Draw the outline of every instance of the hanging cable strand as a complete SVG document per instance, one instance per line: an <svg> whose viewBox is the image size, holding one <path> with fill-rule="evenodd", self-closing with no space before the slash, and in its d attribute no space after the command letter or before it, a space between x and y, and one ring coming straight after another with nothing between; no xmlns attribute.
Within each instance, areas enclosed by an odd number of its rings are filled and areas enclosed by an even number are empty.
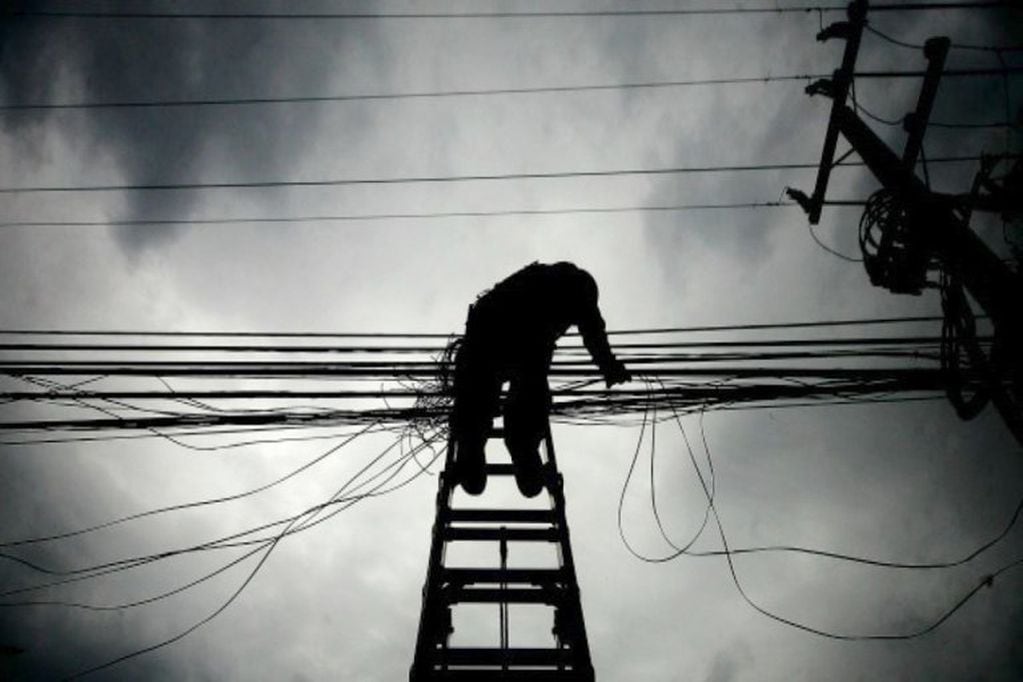
<svg viewBox="0 0 1023 682"><path fill-rule="evenodd" d="M1018 503L1004 528L997 534L968 553L956 559L928 563L891 561L795 546L730 547L717 507L714 489L713 463L702 422L704 412L700 412L701 437L708 461L710 485L697 463L679 414L672 407L695 477L702 488L706 502L706 510L714 516L722 549L697 551L690 549L702 535L706 527L706 517L696 533L684 546L680 547L667 536L657 511L653 471L654 444L651 438L651 464L650 495L655 520L661 536L674 551L662 556L650 556L638 552L628 539L623 526L622 511L629 484L636 466L644 436L646 412L637 441L637 445L621 489L618 507L618 531L624 546L633 556L647 563L661 563L683 557L725 557L734 586L741 597L752 609L774 621L789 627L825 638L846 641L891 641L915 639L935 630L943 624L979 593L982 588L991 586L995 578L1023 564L1023 558L1013 560L986 574L971 588L949 607L929 622L901 632L875 633L841 633L812 626L781 615L762 606L750 597L737 574L734 558L741 555L772 553L791 554L802 554L879 568L909 570L934 570L954 568L970 563L1003 541L1017 523L1023 509L1023 499Z"/></svg>
<svg viewBox="0 0 1023 682"><path fill-rule="evenodd" d="M433 446L445 439L451 396L443 377L450 373L449 334L383 332L379 333L203 332L124 330L0 330L0 430L10 434L29 432L23 443L144 436L163 439L173 446L209 452L261 440L264 430L270 443L318 427L335 440L294 467L264 483L237 492L150 509L79 527L2 541L0 556L14 572L35 577L0 591L0 608L70 609L107 612L150 607L246 570L218 606L173 636L81 671L86 675L180 640L222 613L245 590L281 542L322 525L360 502L393 493L429 473L441 452ZM735 547L729 544L716 508L714 467L705 435L706 467L700 467L680 419L720 410L924 400L945 396L948 378L941 365L940 316L922 316L631 329L616 330L622 359L636 370L637 383L611 391L594 386L595 372L576 337L559 349L551 368L552 419L564 423L638 425L641 435L618 507L623 542L622 507L629 480L648 441L651 509L667 554L644 557L661 563L683 555L726 558L737 588L754 609L795 628L837 638L905 638L921 632L854 636L817 629L764 609L746 594L732 560L741 555L797 554L899 570L934 570L968 563L1002 541L1017 522L1023 501L1003 531L966 555L942 562L909 563L796 546ZM319 501L283 517L155 552L119 549L120 556L78 565L49 564L26 553L34 544L61 542L187 510L212 510L256 496L304 476L358 438L371 433L392 436L388 445L364 462L346 482ZM657 500L654 457L661 439L657 425L675 419L706 497L702 523L682 542L672 538ZM201 574L150 587L144 594L104 603L74 596L55 598L40 593L59 587L70 590L111 575L132 574L147 580L170 560L209 555L211 563ZM721 537L722 549L694 549L713 519ZM979 334L976 342L990 346L992 339Z"/></svg>
<svg viewBox="0 0 1023 682"><path fill-rule="evenodd" d="M276 531L262 537L258 534L283 526L290 529L295 524L311 516L315 517L327 509L332 509L331 515L368 498L391 492L392 488L386 488L404 469L415 454L430 447L439 436L434 432L407 453L389 461L385 458L398 447L405 436L400 433L393 442L372 458L354 474L329 498L294 515L228 534L214 540L151 554L128 557L86 566L70 568L45 567L8 553L0 554L0 558L16 562L37 572L62 577L54 581L0 591L0 597L14 596L146 566L175 557L202 552L248 547L268 542L278 535ZM286 534L291 535L328 520L329 516L320 518L310 525L300 524ZM397 486L403 487L425 472L421 469ZM207 500L191 503L195 505L221 504L224 500ZM358 493L357 489L379 479L383 479L373 484L368 492ZM113 520L102 527L119 523L123 520ZM370 474L374 467L380 467L378 472ZM80 532L92 532L89 528Z"/></svg>
<svg viewBox="0 0 1023 682"><path fill-rule="evenodd" d="M340 508L326 517L312 523L308 522L325 506L320 505L312 511L308 510L292 518L279 533L267 540L264 552L254 567L227 599L211 613L177 634L154 644L141 648L74 673L67 679L77 679L108 668L130 659L167 646L185 637L217 617L227 609L249 585L262 568L273 551L281 541L290 535L321 523L340 511L349 508L353 504L376 495L392 492L396 487L389 489L385 488L401 470L409 458L405 457L403 464L396 468L394 472L376 484L370 491L357 496L348 506ZM363 473L364 468L324 504L332 504L336 502L340 493L349 487L356 477ZM398 483L397 487L402 487L419 476L418 472L404 482Z"/></svg>

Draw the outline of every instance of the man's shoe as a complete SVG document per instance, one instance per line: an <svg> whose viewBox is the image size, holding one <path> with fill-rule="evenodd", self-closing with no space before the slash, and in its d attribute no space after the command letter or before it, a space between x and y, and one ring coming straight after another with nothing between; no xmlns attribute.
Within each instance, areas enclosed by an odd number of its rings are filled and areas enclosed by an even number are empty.
<svg viewBox="0 0 1023 682"><path fill-rule="evenodd" d="M512 458L516 482L520 491L525 497L530 498L537 496L544 488L542 463L538 451L538 443L521 442L513 439L505 441Z"/></svg>
<svg viewBox="0 0 1023 682"><path fill-rule="evenodd" d="M462 439L457 442L455 463L457 476L457 480L468 494L476 496L481 495L486 486L485 456L484 452L483 441L478 441L474 439Z"/></svg>

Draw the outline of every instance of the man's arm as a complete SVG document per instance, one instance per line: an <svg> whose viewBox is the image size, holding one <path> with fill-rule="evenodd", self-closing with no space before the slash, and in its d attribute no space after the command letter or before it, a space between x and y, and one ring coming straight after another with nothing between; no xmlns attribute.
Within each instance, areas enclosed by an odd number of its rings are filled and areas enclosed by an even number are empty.
<svg viewBox="0 0 1023 682"><path fill-rule="evenodd" d="M605 323L595 303L585 311L577 326L582 336L585 346L604 377L607 387L626 382L631 380L631 375L621 361L617 359L610 347L605 330Z"/></svg>

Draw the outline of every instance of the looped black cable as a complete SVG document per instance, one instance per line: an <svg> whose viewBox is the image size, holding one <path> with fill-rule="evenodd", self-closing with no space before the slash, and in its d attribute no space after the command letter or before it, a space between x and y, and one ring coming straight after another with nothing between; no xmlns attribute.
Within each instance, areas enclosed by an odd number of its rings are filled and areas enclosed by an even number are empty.
<svg viewBox="0 0 1023 682"><path fill-rule="evenodd" d="M940 358L942 370L946 378L946 394L960 419L969 420L977 416L990 401L990 393L986 386L970 380L970 375L976 375L978 369L974 362L982 356L977 339L975 318L963 292L960 278L946 269L941 272L941 303L945 318L942 325Z"/></svg>

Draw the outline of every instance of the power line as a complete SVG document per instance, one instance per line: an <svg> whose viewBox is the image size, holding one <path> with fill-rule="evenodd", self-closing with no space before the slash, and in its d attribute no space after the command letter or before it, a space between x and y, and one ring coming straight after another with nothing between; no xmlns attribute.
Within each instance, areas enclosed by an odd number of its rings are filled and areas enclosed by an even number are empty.
<svg viewBox="0 0 1023 682"><path fill-rule="evenodd" d="M664 175L818 169L819 162L783 163L683 166L660 168L635 168L581 171L565 171L396 177L324 179L312 180L289 180L159 183L113 185L37 186L0 188L1 194L100 192L232 189L302 188L348 186L382 185L560 179L630 176L653 176ZM929 164L975 162L982 160L980 155L958 155L928 159ZM857 167L865 165L862 161L846 160L836 167ZM1006 158L1016 158L1020 155L1007 155Z"/></svg>
<svg viewBox="0 0 1023 682"><path fill-rule="evenodd" d="M296 96L130 100L105 102L32 103L0 105L0 111L80 110L228 106L399 100L516 95L674 88L686 87L736 85L811 81L832 76L825 73L816 74L806 73L788 75L698 79L601 84L443 90L427 91ZM951 77L997 75L1017 72L1011 67L948 70L942 74ZM922 76L922 71L893 71L858 71L856 78L916 78Z"/></svg>
<svg viewBox="0 0 1023 682"><path fill-rule="evenodd" d="M96 391L0 392L0 399L11 401L38 400L52 401L73 399L80 400L152 400L165 401L183 398L209 400L289 400L299 399L352 400L399 398L416 398L427 394L421 390L366 390L362 391L328 390L237 389L233 390L178 390L173 392L112 390ZM645 373L660 378L679 376L688 378L725 376L776 377L819 377L825 379L897 380L910 382L915 390L929 390L942 387L940 370L926 369L894 369L873 371L865 370L812 370L789 368L760 372L729 367L713 370L695 370L688 368L676 370L655 369ZM605 389L552 389L552 396L585 397L610 395ZM640 398L670 395L671 388L662 391L618 389L613 395L619 398ZM589 376L594 372L579 372L570 376ZM551 376L560 376L563 372L551 371ZM694 387L686 389L698 392Z"/></svg>
<svg viewBox="0 0 1023 682"><path fill-rule="evenodd" d="M711 86L813 80L830 74L794 74L777 76L722 78L601 84L447 90L394 93L376 93L298 96L230 98L210 98L167 100L150 100L21 104L0 105L0 111L66 110L75 109L185 107L337 102L495 96L500 95L512 95L669 88L696 86Z"/></svg>
<svg viewBox="0 0 1023 682"><path fill-rule="evenodd" d="M100 435L83 435L35 438L18 440L0 440L0 445L17 446L43 444L47 445L86 442L105 442L119 440L145 440L157 438L166 439L168 435L161 432L142 431L138 432L107 432ZM789 399L783 406L791 408L800 408L845 405L882 403L889 404L915 402L934 402L947 400L944 394L890 397L865 395L841 399L818 399L801 402ZM173 435L176 443L181 445L180 438L187 437L289 432L294 431L305 433L317 428L335 428L329 425L300 424L278 426L224 429L174 430ZM234 442L216 446L204 446L204 449L224 449L263 444L273 444L289 442L336 439L337 433L330 433L299 436L281 436ZM778 409L779 405L768 403L740 403L731 405L725 404L715 408L722 411ZM562 418L559 423L572 424L578 423Z"/></svg>
<svg viewBox="0 0 1023 682"><path fill-rule="evenodd" d="M186 362L178 361L152 362L57 361L51 364L40 361L7 361L0 364L0 374L11 376L79 376L100 374L111 377L146 377L157 376L246 378L265 377L279 378L288 377L306 379L319 377L396 378L428 378L436 375L441 363L425 361L411 361L392 363L277 361L273 362L247 361L228 361ZM645 371L663 377L818 377L838 379L849 378L907 379L936 377L937 369L765 367L738 367L694 368L662 367ZM595 374L588 361L555 363L549 373L550 377L589 377ZM419 389L394 392L375 391L353 392L353 397L374 397L396 395L413 396L423 394ZM347 392L337 390L324 392L324 396L347 397ZM174 393L158 393L163 398L174 398ZM91 392L83 391L75 394L88 397ZM633 364L645 364L638 359L632 358ZM34 393L44 398L47 393ZM626 392L618 390L616 396Z"/></svg>
<svg viewBox="0 0 1023 682"><path fill-rule="evenodd" d="M929 121L928 126L934 128L961 129L1015 128L1019 127L1008 121L986 122L951 122ZM886 118L875 113L865 107L861 102L856 102L857 111L863 114L868 118L880 124L895 127L899 127L903 126L906 117L898 118Z"/></svg>
<svg viewBox="0 0 1023 682"><path fill-rule="evenodd" d="M681 17L772 14L776 15L817 12L846 12L846 5L802 5L785 7L653 9L629 9L584 11L480 12L414 12L402 13L380 12L367 13L333 12L300 13L200 12L163 12L52 10L16 10L6 13L11 17L29 17L55 19L202 19L218 20L241 19L284 20L308 20L429 19L434 20L457 19L524 19L547 18L615 18L638 17L661 18L675 16ZM946 3L928 2L879 4L870 6L871 11L970 10L1012 7L1013 2L950 2Z"/></svg>
<svg viewBox="0 0 1023 682"><path fill-rule="evenodd" d="M588 177L606 177L636 175L653 175L807 169L817 169L818 163L789 163L785 164L759 164L685 167L620 169L596 171L566 171L464 175L452 176L416 176L381 178L359 178L304 180L281 180L242 182L209 182L133 184L117 185L42 186L11 188L0 188L0 194L26 193L134 191L190 190L205 189L240 189L286 187L316 187L362 185L380 185L514 180L554 179ZM863 165L854 162L844 165ZM980 157L970 157L974 160Z"/></svg>
<svg viewBox="0 0 1023 682"><path fill-rule="evenodd" d="M596 392L574 396L554 403L551 414L556 418L587 416L609 419L639 411L653 405L689 410L769 403L778 408L785 407L786 401L825 400L837 399L847 402L863 402L893 394L933 394L944 390L946 382L938 369L910 380L896 376L887 382L881 379L865 381L852 378L841 383L797 384L766 383L747 385L718 385L682 386L661 392L634 391L624 392ZM162 416L52 419L0 422L0 430L7 433L33 431L103 431L112 430L161 431L169 429L228 426L311 425L356 425L377 422L393 424L446 420L449 411L446 407L424 408L410 406L373 409L334 409L317 412L299 412L288 410L270 410L258 412L230 411Z"/></svg>
<svg viewBox="0 0 1023 682"><path fill-rule="evenodd" d="M1023 66L1003 66L1001 67L979 68L969 68L947 69L942 72L942 77L969 77L992 76L1004 77L1010 75L1023 73ZM856 71L853 77L861 79L887 79L910 78L922 78L928 74L925 70L906 71L884 70L874 70L870 71Z"/></svg>
<svg viewBox="0 0 1023 682"><path fill-rule="evenodd" d="M390 346L360 342L335 346L267 345L268 336L257 344L138 344L143 335L121 343L95 343L108 335L81 335L69 344L71 329L54 335L39 334L1 346L14 356L0 364L0 374L37 384L43 390L2 392L0 398L8 403L31 401L70 405L103 413L100 418L0 423L1 431L105 431L212 428L236 425L311 425L434 423L444 420L449 392L443 380L445 363L426 355L434 346L396 346L419 351L418 357L386 358L271 359L254 361L251 351L390 353ZM844 338L720 339L680 341L676 336L655 344L655 335L669 330L621 330L651 339L623 345L624 361L669 386L665 391L586 390L566 377L592 379L594 373L578 344L559 352L552 366L556 415L570 419L610 419L661 404L686 409L770 403L780 406L790 401L842 399L861 402L882 396L930 393L942 390L948 379L937 366L940 339L936 336L901 336L879 335ZM902 366L849 366L773 365L780 361L816 361L840 358L881 358L910 361ZM233 410L199 401L286 400L289 404ZM226 383L170 386L164 377L246 379L245 385ZM38 376L87 376L105 380L103 388L82 389L83 381L69 386ZM225 352L244 353L234 360L182 359L182 352ZM350 409L296 404L295 400L361 401ZM181 403L188 411L155 410L125 401ZM781 324L809 328L838 326L843 320ZM153 390L123 376L159 380L165 390ZM291 385L251 383L258 379L293 379ZM37 357L56 351L81 353L70 357ZM368 409L364 400L381 400L382 407ZM176 332L177 337L199 342L205 339ZM112 361L109 354L94 355L102 349L118 353ZM756 330L764 325L727 325ZM392 405L387 399L406 401L405 405ZM721 350L692 352L706 346Z"/></svg>
<svg viewBox="0 0 1023 682"><path fill-rule="evenodd" d="M443 346L374 346L304 345L285 345L193 344L133 344L40 342L24 343L0 342L0 351L40 352L71 351L115 352L159 352L272 353L387 353L438 353L444 350ZM941 336L923 336L899 337L875 336L816 339L738 340L691 341L656 343L615 343L615 349L663 350L667 349L771 347L897 345L939 344L943 341ZM576 345L557 349L556 354L563 350L580 350L585 347ZM991 341L994 337L977 337L981 341Z"/></svg>
<svg viewBox="0 0 1023 682"><path fill-rule="evenodd" d="M575 207L556 209L521 209L462 211L414 212L294 216L263 216L228 218L91 220L37 220L0 222L0 228L53 227L119 227L142 226L217 225L321 223L342 222L366 222L384 220L421 220L498 217L613 214L634 213L657 213L724 210L745 210L798 207L797 203L786 201L760 201L727 203L607 207ZM861 207L866 203L862 200L826 200L824 204L830 206Z"/></svg>
<svg viewBox="0 0 1023 682"><path fill-rule="evenodd" d="M998 53L1001 52L1012 52L1023 51L1023 46L1018 45L1004 46L989 46L957 43L953 43L949 46L953 49ZM895 45L909 49L918 50L924 50L925 44L912 43L894 38L890 35L883 32L868 23L865 25L865 29L885 41Z"/></svg>
<svg viewBox="0 0 1023 682"><path fill-rule="evenodd" d="M316 331L285 332L265 331L237 331L123 330L52 329L0 329L0 336L87 336L196 337L224 338L228 337L299 338L397 338L409 339L430 338L452 338L452 333L420 332L328 332ZM608 335L661 334L724 331L737 331L854 326L870 326L927 322L942 322L944 316L906 316L882 318L851 318L835 320L792 321L784 322L740 324L609 330Z"/></svg>

